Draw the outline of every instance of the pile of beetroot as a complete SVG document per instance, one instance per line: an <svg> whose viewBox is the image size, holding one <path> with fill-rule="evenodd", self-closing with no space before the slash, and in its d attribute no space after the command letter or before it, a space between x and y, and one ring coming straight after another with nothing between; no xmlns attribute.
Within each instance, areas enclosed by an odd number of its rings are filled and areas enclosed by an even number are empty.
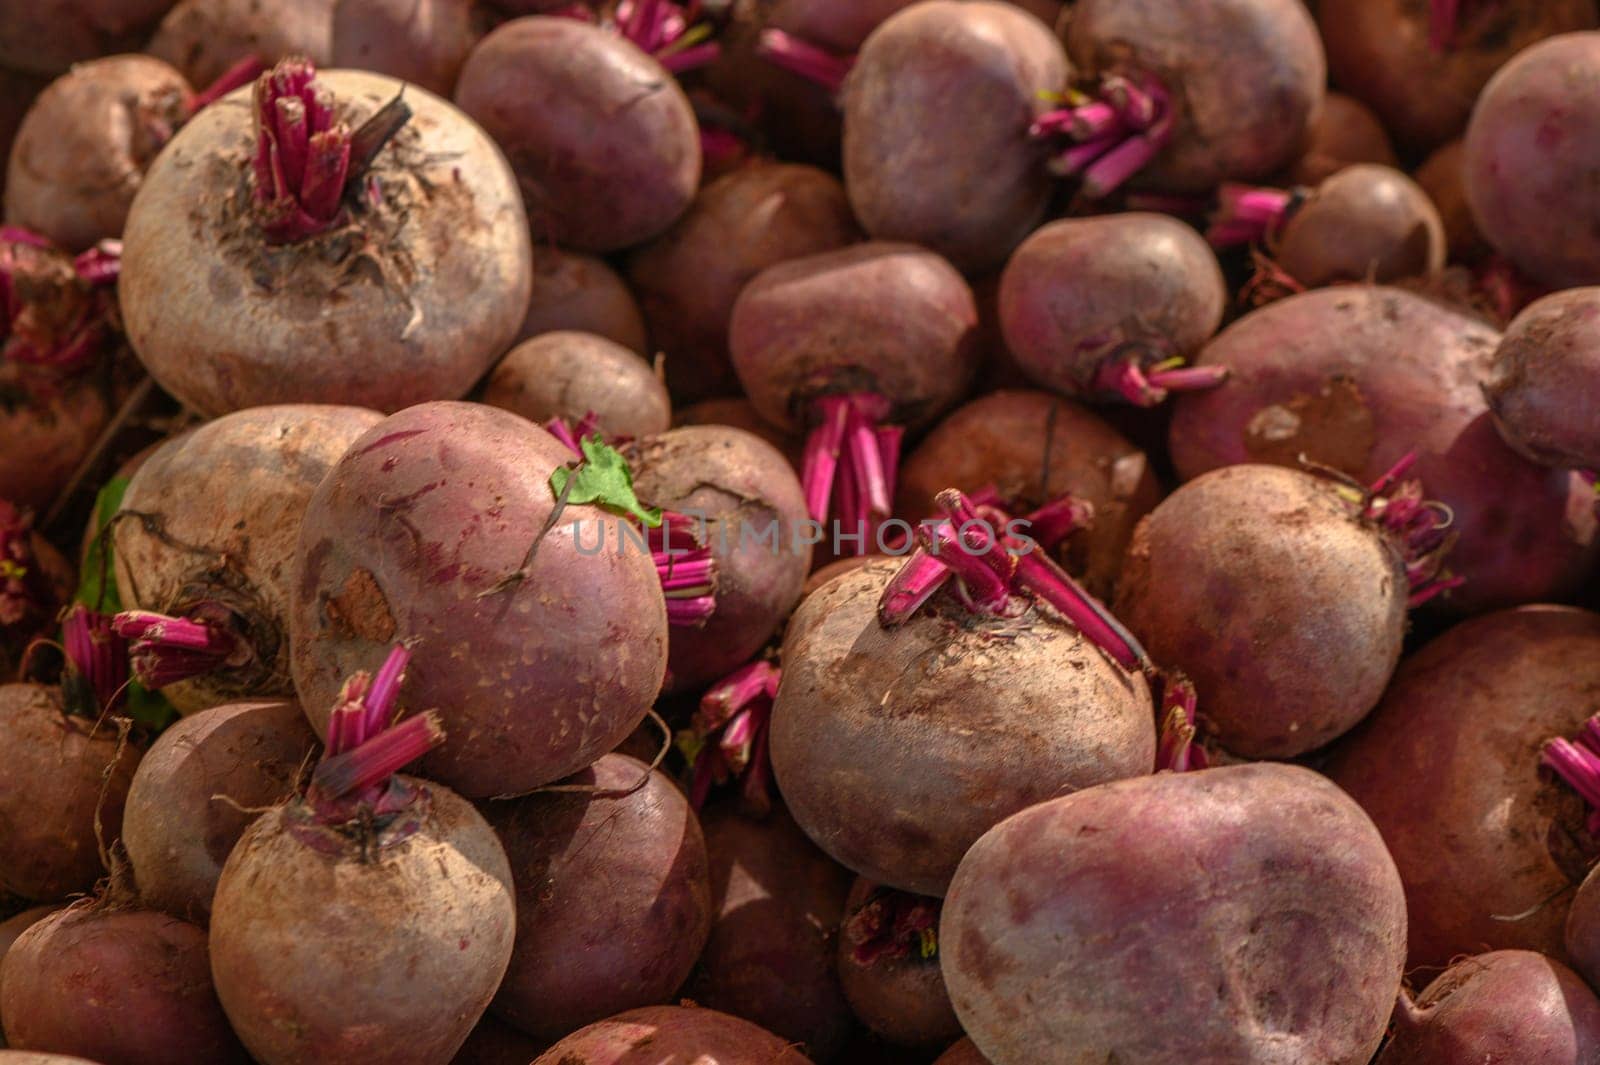
<svg viewBox="0 0 1600 1065"><path fill-rule="evenodd" d="M1600 89L1600 5L1577 0L0 0L0 1065L1600 1065Z"/></svg>

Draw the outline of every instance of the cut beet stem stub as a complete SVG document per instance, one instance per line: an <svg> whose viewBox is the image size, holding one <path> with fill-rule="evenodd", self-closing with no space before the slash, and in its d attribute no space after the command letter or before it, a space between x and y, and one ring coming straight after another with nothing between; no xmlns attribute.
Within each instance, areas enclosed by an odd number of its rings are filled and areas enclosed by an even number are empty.
<svg viewBox="0 0 1600 1065"><path fill-rule="evenodd" d="M1171 139L1173 119L1170 95L1157 78L1145 76L1138 79L1110 76L1103 79L1091 98L1074 93L1065 106L1041 115L1030 125L1030 134L1038 139L1065 140L1069 143L1052 157L1048 167L1059 177L1082 177L1081 193L1090 200L1103 199L1122 186L1161 153Z"/></svg>
<svg viewBox="0 0 1600 1065"><path fill-rule="evenodd" d="M63 640L70 676L76 676L93 702L93 707L84 709L96 712L116 710L123 700L129 677L128 643L117 634L110 616L93 611L77 603L68 611L63 620Z"/></svg>
<svg viewBox="0 0 1600 1065"><path fill-rule="evenodd" d="M1600 836L1600 755L1588 747L1562 738L1557 738L1546 742L1541 757L1541 765L1549 769L1583 798L1590 808L1587 823L1588 832Z"/></svg>
<svg viewBox="0 0 1600 1065"><path fill-rule="evenodd" d="M739 781L741 798L750 812L763 813L770 807L772 782L767 742L771 711L781 678L781 671L770 662L759 660L742 667L709 688L703 696L689 728L678 732L674 742L691 767L690 800L695 810L701 809L715 785Z"/></svg>
<svg viewBox="0 0 1600 1065"><path fill-rule="evenodd" d="M850 959L860 966L870 966L881 960L891 960L910 957L930 962L938 956L938 925L942 904L940 899L879 887L869 897L866 903L847 919L842 930L850 947Z"/></svg>
<svg viewBox="0 0 1600 1065"><path fill-rule="evenodd" d="M1303 195L1295 191L1228 183L1219 188L1217 210L1213 213L1206 235L1208 242L1217 249L1267 242L1273 238L1303 200Z"/></svg>
<svg viewBox="0 0 1600 1065"><path fill-rule="evenodd" d="M836 516L854 542L856 554L867 554L882 521L890 516L898 467L901 429L881 424L891 411L887 398L869 393L823 395L812 403L814 426L808 436L802 462L802 482L808 513L819 525Z"/></svg>
<svg viewBox="0 0 1600 1065"><path fill-rule="evenodd" d="M153 690L242 663L251 657L250 649L231 626L223 620L196 616L203 611L197 610L189 616L172 616L148 611L132 610L117 614L113 623L117 635L130 642L133 673L144 686ZM226 609L219 606L214 609L219 616L226 616Z"/></svg>
<svg viewBox="0 0 1600 1065"><path fill-rule="evenodd" d="M1116 395L1132 405L1144 407L1154 406L1162 402L1173 392L1199 391L1217 387L1227 379L1228 369L1221 366L1186 366L1183 357L1158 358L1147 344L1130 343L1105 358L1096 370L1092 389L1103 395Z"/></svg>

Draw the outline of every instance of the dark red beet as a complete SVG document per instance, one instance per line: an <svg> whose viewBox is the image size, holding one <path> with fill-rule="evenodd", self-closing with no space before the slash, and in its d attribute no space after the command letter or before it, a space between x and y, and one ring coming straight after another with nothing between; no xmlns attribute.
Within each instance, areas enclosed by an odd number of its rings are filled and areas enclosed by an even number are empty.
<svg viewBox="0 0 1600 1065"><path fill-rule="evenodd" d="M335 0L332 18L332 63L337 66L371 70L404 79L445 97L451 94L462 65L487 28L488 16L479 0Z"/></svg>
<svg viewBox="0 0 1600 1065"><path fill-rule="evenodd" d="M1595 415L1600 408L1600 344L1594 335L1600 322L1600 287L1564 290L1534 302L1510 323L1495 354L1492 376L1485 385L1485 394L1501 434L1508 444L1530 459L1546 465L1591 470L1600 469L1600 435L1596 431Z"/></svg>
<svg viewBox="0 0 1600 1065"><path fill-rule="evenodd" d="M649 355L643 318L636 300L620 276L600 258L536 243L533 254L534 274L529 307L518 337L519 342L550 331L579 331L604 336L644 356Z"/></svg>
<svg viewBox="0 0 1600 1065"><path fill-rule="evenodd" d="M3 0L0 4L0 67L54 76L66 72L71 65L105 55L136 50L148 32L171 6L175 0Z"/></svg>
<svg viewBox="0 0 1600 1065"><path fill-rule="evenodd" d="M838 944L838 967L842 986L854 1014L871 1030L894 1044L925 1047L943 1045L962 1031L949 999L939 965L938 924L941 900L892 890L859 876L847 899Z"/></svg>
<svg viewBox="0 0 1600 1065"><path fill-rule="evenodd" d="M1488 246L1479 232L1468 203L1464 180L1464 141L1457 139L1448 142L1437 149L1413 172L1413 177L1434 202L1445 229L1449 258L1453 261L1474 261L1488 251Z"/></svg>
<svg viewBox="0 0 1600 1065"><path fill-rule="evenodd" d="M1399 164L1387 132L1375 113L1354 97L1337 92L1329 92L1324 99L1322 109L1312 128L1308 145L1298 161L1289 168L1286 177L1288 184L1311 185L1318 184L1342 168L1355 163L1374 163L1393 167Z"/></svg>

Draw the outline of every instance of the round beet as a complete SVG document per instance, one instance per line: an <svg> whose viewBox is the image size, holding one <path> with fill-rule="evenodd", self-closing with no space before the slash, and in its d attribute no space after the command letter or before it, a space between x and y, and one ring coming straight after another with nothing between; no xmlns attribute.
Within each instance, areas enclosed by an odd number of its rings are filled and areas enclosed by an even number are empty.
<svg viewBox="0 0 1600 1065"><path fill-rule="evenodd" d="M1600 113L1594 89L1600 87L1600 32L1563 34L1527 48L1501 67L1479 95L1465 136L1464 177L1467 196L1476 223L1487 242L1534 280L1558 288L1600 283L1600 242L1593 230L1600 218L1600 195L1591 176L1600 160ZM1594 4L1583 3L1592 23Z"/></svg>
<svg viewBox="0 0 1600 1065"><path fill-rule="evenodd" d="M1509 445L1535 462L1560 467L1600 470L1600 434L1596 430L1594 414L1600 407L1600 343L1594 335L1600 320L1600 288L1569 289L1543 298L1522 311L1508 327L1494 356L1492 374L1484 389L1499 432Z"/></svg>
<svg viewBox="0 0 1600 1065"><path fill-rule="evenodd" d="M517 345L494 367L482 391L481 402L511 411L540 425L557 417L577 426L590 412L598 417L593 427L604 436L638 438L666 431L671 422L670 400L666 388L649 363L632 350L602 336L581 332L560 331L543 333Z"/></svg>
<svg viewBox="0 0 1600 1065"><path fill-rule="evenodd" d="M664 1061L684 1060L709 1065L807 1065L807 1059L777 1036L749 1022L710 1009L676 1006L655 1006L630 1011L596 1023L566 1037L537 1059L533 1065L657 1065Z"/></svg>
<svg viewBox="0 0 1600 1065"><path fill-rule="evenodd" d="M1574 972L1559 962L1530 951L1501 950L1461 959L1433 982L1413 1001L1404 994L1395 1015L1393 1036L1373 1065L1476 1065L1487 1062L1537 1062L1541 1065L1580 1065L1600 1058L1600 1001Z"/></svg>
<svg viewBox="0 0 1600 1065"><path fill-rule="evenodd" d="M1287 171L1287 182L1299 185L1317 185L1344 167L1358 163L1372 163L1393 167L1398 165L1397 156L1385 128L1375 113L1354 97L1337 92L1328 92L1311 130L1308 143L1302 155Z"/></svg>
<svg viewBox="0 0 1600 1065"><path fill-rule="evenodd" d="M532 16L503 24L473 49L461 70L454 97L460 107L483 125L511 160L533 225L551 240L584 251L612 251L645 241L665 230L689 206L699 181L701 162L697 124L690 103L672 76L653 58L617 34L573 18Z"/></svg>
<svg viewBox="0 0 1600 1065"><path fill-rule="evenodd" d="M714 568L712 613L700 623L675 625L670 634L667 691L697 690L725 675L760 652L798 601L811 563L811 545L797 533L808 517L802 489L787 458L760 438L738 429L716 426L683 427L642 440L627 449L637 492L650 504L692 518L694 532L705 539ZM669 612L674 594L668 591Z"/></svg>
<svg viewBox="0 0 1600 1065"><path fill-rule="evenodd" d="M514 414L478 404L436 403L416 406L384 420L355 442L313 495L302 523L291 610L291 667L302 704L322 735L342 678L374 661L393 640L406 643L416 654L414 705L441 709L449 736L424 762L424 771L474 798L519 794L579 770L619 743L642 719L661 687L667 655L667 618L659 577L647 552L579 550L579 537L592 546L596 529L618 520L594 506L570 504L546 532L556 503L550 475L574 457L556 438Z"/></svg>
<svg viewBox="0 0 1600 1065"><path fill-rule="evenodd" d="M1312 190L1269 235L1269 244L1280 268L1307 288L1363 280L1380 282L1432 275L1443 267L1446 255L1446 234L1438 210L1422 188L1399 170L1376 164L1358 164L1343 168Z"/></svg>
<svg viewBox="0 0 1600 1065"><path fill-rule="evenodd" d="M1132 212L1099 217L1058 220L1038 229L1019 246L1004 267L998 295L998 315L1007 347L1024 373L1038 384L1067 395L1102 399L1119 397L1142 406L1160 402L1170 389L1206 387L1220 379L1216 371L1201 376L1172 366L1192 356L1218 329L1229 295L1215 255L1192 227L1162 214Z"/></svg>
<svg viewBox="0 0 1600 1065"><path fill-rule="evenodd" d="M1487 245L1478 231L1467 197L1464 181L1464 141L1457 139L1448 142L1430 154L1413 173L1413 177L1434 203L1444 227L1449 258L1456 261L1470 261L1481 257L1487 250Z"/></svg>
<svg viewBox="0 0 1600 1065"><path fill-rule="evenodd" d="M1051 607L1026 595L1011 598L997 615L969 608L950 590L937 590L907 619L888 628L880 619L880 603L901 565L886 560L856 569L820 587L802 602L787 627L782 652L783 674L771 720L771 759L781 791L801 828L841 864L881 883L922 894L942 895L966 847L997 821L1035 802L1109 780L1152 771L1156 740L1150 694L1142 676L1122 668Z"/></svg>
<svg viewBox="0 0 1600 1065"><path fill-rule="evenodd" d="M1042 217L1052 190L1043 147L1029 136L1029 122L1049 107L1044 98L1065 88L1068 69L1060 43L1043 23L1008 3L929 0L892 15L867 38L844 89L843 172L852 207L867 232L877 239L915 242L936 251L968 273L996 267Z"/></svg>
<svg viewBox="0 0 1600 1065"><path fill-rule="evenodd" d="M162 21L144 51L175 66L197 89L210 85L243 59L252 57L269 66L292 56L302 56L322 67L334 62L332 42L334 0L279 0L267 5L258 0L181 0ZM337 64L374 69L363 64Z"/></svg>
<svg viewBox="0 0 1600 1065"><path fill-rule="evenodd" d="M748 399L742 397L711 399L674 410L674 427L705 425L725 426L743 430L761 438L782 452L792 465L798 468L802 462L803 441L780 429L760 416Z"/></svg>
<svg viewBox="0 0 1600 1065"><path fill-rule="evenodd" d="M917 1047L943 1045L962 1032L946 991L940 968L937 935L941 900L892 890L859 876L848 895L838 943L837 962L841 984L853 1012L868 1029L894 1044Z"/></svg>
<svg viewBox="0 0 1600 1065"><path fill-rule="evenodd" d="M667 380L675 395L686 400L738 392L738 382L728 361L728 327L732 309L741 290L756 274L775 263L842 247L860 238L843 189L837 179L815 167L755 161L704 186L685 215L667 233L630 256L627 278L638 295L655 345L666 354Z"/></svg>
<svg viewBox="0 0 1600 1065"><path fill-rule="evenodd" d="M1410 148L1428 150L1461 133L1481 89L1508 60L1544 37L1595 26L1595 0L1509 0L1487 3L1476 0L1419 3L1412 0L1319 0L1317 15L1334 83L1376 109L1396 137Z"/></svg>
<svg viewBox="0 0 1600 1065"><path fill-rule="evenodd" d="M667 776L630 757L610 753L553 791L485 806L484 811L506 850L516 888L517 930L510 966L493 1002L493 1011L531 1035L553 1041L583 1026L625 1010L669 1000L685 980L707 939L713 915L706 846L696 817L683 794Z"/></svg>
<svg viewBox="0 0 1600 1065"><path fill-rule="evenodd" d="M129 790L123 820L123 838L142 904L204 924L224 861L248 826L263 809L292 798L316 748L316 740L299 705L290 701L233 703L186 717L163 732L140 762Z"/></svg>
<svg viewBox="0 0 1600 1065"><path fill-rule="evenodd" d="M479 0L333 0L331 61L336 66L370 70L392 75L443 96L451 94L464 61L486 30L489 19Z"/></svg>
<svg viewBox="0 0 1600 1065"><path fill-rule="evenodd" d="M426 91L394 80L351 70L314 75L305 61L286 61L249 90L240 90L196 114L152 165L127 218L119 293L129 340L159 385L209 416L250 406L297 402L347 403L385 411L463 395L508 347L527 308L532 273L527 224L511 172L493 143L459 111ZM258 166L275 142L309 131L315 138L302 170ZM273 116L303 113L307 124L279 130Z"/></svg>
<svg viewBox="0 0 1600 1065"><path fill-rule="evenodd" d="M649 354L643 318L634 296L618 274L600 258L569 252L550 246L535 245L534 277L530 301L518 339L523 340L548 332L563 331L588 332L608 338L644 356Z"/></svg>
<svg viewBox="0 0 1600 1065"><path fill-rule="evenodd" d="M223 416L163 444L130 477L112 533L117 589L125 612L116 619L119 634L131 640L135 674L148 688L162 690L180 712L193 712L236 699L290 695L288 613L301 516L324 477L356 439L383 419L377 412L356 408L304 404L252 408Z"/></svg>
<svg viewBox="0 0 1600 1065"><path fill-rule="evenodd" d="M1095 787L1024 810L988 831L964 857L945 902L939 931L945 980L963 1027L995 1065L1125 1061L1162 1065L1198 1062L1320 1062L1329 1065L1366 1065L1382 1040L1404 965L1406 909L1398 876L1377 832L1362 811L1327 780L1299 766L1261 764L1141 777Z"/></svg>
<svg viewBox="0 0 1600 1065"><path fill-rule="evenodd" d="M1480 390L1500 336L1477 319L1396 288L1340 285L1277 301L1238 320L1210 343L1196 361L1202 366L1227 366L1230 377L1222 387L1181 397L1170 430L1171 454L1178 473L1187 479L1221 466L1253 461L1298 467L1302 455L1372 484L1410 451L1419 454L1413 473L1453 514L1458 539L1450 557L1452 569L1467 579L1447 600L1452 608L1463 612L1572 595L1581 587L1600 553L1591 492L1576 474L1541 469L1518 456L1500 440Z"/></svg>
<svg viewBox="0 0 1600 1065"><path fill-rule="evenodd" d="M37 74L60 75L72 65L112 53L137 50L149 31L173 4L175 0L0 0L0 66Z"/></svg>
<svg viewBox="0 0 1600 1065"><path fill-rule="evenodd" d="M224 1016L211 980L206 933L198 927L160 913L103 904L76 905L45 918L24 932L0 962L4 980L0 1008L10 1046L84 1056L107 1065L161 1065L176 1061L224 1065L249 1061Z"/></svg>
<svg viewBox="0 0 1600 1065"><path fill-rule="evenodd" d="M1455 955L1482 949L1525 948L1559 956L1570 893L1600 852L1600 843L1583 828L1583 802L1564 784L1540 770L1540 748L1548 739L1574 734L1595 709L1595 693L1600 690L1600 616L1575 609L1539 606L1495 613L1463 622L1401 663L1387 694L1365 724L1336 748L1328 772L1375 820L1405 881L1410 917L1410 966L1443 966Z"/></svg>
<svg viewBox="0 0 1600 1065"><path fill-rule="evenodd" d="M1566 954L1574 968L1593 985L1600 976L1600 876L1592 868L1573 895L1564 926L1563 943ZM0 940L0 954L3 954L3 940Z"/></svg>
<svg viewBox="0 0 1600 1065"><path fill-rule="evenodd" d="M833 947L849 885L849 874L816 848L780 806L758 821L728 808L708 809L702 818L710 864L715 922L685 995L701 1005L746 1019L802 1046L817 1062L831 1059L847 1038L853 1022L835 970Z"/></svg>

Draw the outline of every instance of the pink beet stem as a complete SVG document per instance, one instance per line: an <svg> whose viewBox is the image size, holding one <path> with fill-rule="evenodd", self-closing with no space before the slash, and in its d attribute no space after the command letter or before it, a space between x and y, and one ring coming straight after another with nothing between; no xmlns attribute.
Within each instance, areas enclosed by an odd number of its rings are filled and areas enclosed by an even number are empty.
<svg viewBox="0 0 1600 1065"><path fill-rule="evenodd" d="M741 771L747 763L748 755L748 745L753 738L758 726L757 716L747 709L736 713L727 723L723 729L717 743L727 761L728 768L735 773Z"/></svg>
<svg viewBox="0 0 1600 1065"><path fill-rule="evenodd" d="M1031 552L1018 558L1017 575L1020 584L1057 609L1082 632L1084 636L1129 671L1143 668L1150 662L1147 655L1134 637L1092 596L1080 587L1075 580L1042 552Z"/></svg>
<svg viewBox="0 0 1600 1065"><path fill-rule="evenodd" d="M1181 709L1173 708L1165 713L1159 740L1155 766L1157 771L1184 772L1190 770L1190 753L1196 732L1195 727L1185 716Z"/></svg>
<svg viewBox="0 0 1600 1065"><path fill-rule="evenodd" d="M708 595L692 598L667 598L666 603L669 625L679 627L695 627L704 623L713 615L715 608L715 599Z"/></svg>
<svg viewBox="0 0 1600 1065"><path fill-rule="evenodd" d="M112 623L117 635L130 641L133 671L143 685L154 690L224 668L244 647L237 634L221 623L194 617L174 617L143 611L127 611L116 615Z"/></svg>
<svg viewBox="0 0 1600 1065"><path fill-rule="evenodd" d="M878 615L881 623L886 627L897 626L913 616L952 576L951 570L941 561L919 546L908 556L906 561L888 582L879 600Z"/></svg>
<svg viewBox="0 0 1600 1065"><path fill-rule="evenodd" d="M1123 117L1113 105L1105 101L1095 101L1065 113L1070 116L1069 128L1073 137L1081 141L1091 140L1109 134L1121 133L1125 128Z"/></svg>
<svg viewBox="0 0 1600 1065"><path fill-rule="evenodd" d="M1586 721L1580 732L1577 742L1593 754L1600 755L1600 714L1596 714Z"/></svg>
<svg viewBox="0 0 1600 1065"><path fill-rule="evenodd" d="M861 501L861 509L866 512L886 516L891 512L891 505L885 478L884 462L878 446L878 436L873 425L869 423L857 407L852 406L844 443Z"/></svg>
<svg viewBox="0 0 1600 1065"><path fill-rule="evenodd" d="M808 513L815 522L822 523L828 519L834 481L849 414L848 402L845 396L824 396L816 402L820 419L808 436L803 456L802 477Z"/></svg>
<svg viewBox="0 0 1600 1065"><path fill-rule="evenodd" d="M1125 79L1113 78L1107 80L1104 93L1114 111L1127 125L1137 129L1148 128L1160 114L1160 105L1154 97Z"/></svg>
<svg viewBox="0 0 1600 1065"><path fill-rule="evenodd" d="M701 715L708 720L724 721L731 713L744 708L774 685L781 672L767 660L758 660L741 668L715 684L704 693L699 704Z"/></svg>
<svg viewBox="0 0 1600 1065"><path fill-rule="evenodd" d="M674 74L680 74L709 65L718 59L721 52L720 45L715 42L706 42L687 48L662 52L657 57L665 69Z"/></svg>
<svg viewBox="0 0 1600 1065"><path fill-rule="evenodd" d="M1395 484L1411 470L1418 458L1418 452L1413 449L1401 457L1395 465L1377 479L1369 488L1369 493L1373 496L1378 496L1388 492Z"/></svg>
<svg viewBox="0 0 1600 1065"><path fill-rule="evenodd" d="M1076 108L1062 108L1043 113L1030 124L1029 133L1034 139L1072 132L1076 129Z"/></svg>
<svg viewBox="0 0 1600 1065"><path fill-rule="evenodd" d="M437 713L431 711L407 719L369 738L353 749L324 759L313 773L311 788L321 799L336 800L362 792L380 783L442 742L444 733Z"/></svg>
<svg viewBox="0 0 1600 1065"><path fill-rule="evenodd" d="M412 654L402 645L397 644L392 649L373 680L364 701L367 711L365 718L365 735L374 735L394 717L395 705Z"/></svg>
<svg viewBox="0 0 1600 1065"><path fill-rule="evenodd" d="M855 62L855 56L838 56L781 30L768 28L761 31L758 39L757 54L774 64L811 81L837 95Z"/></svg>
<svg viewBox="0 0 1600 1065"><path fill-rule="evenodd" d="M918 528L919 543L947 567L956 577L971 607L983 613L997 614L1003 611L1010 598L1005 582L971 547L949 523L943 523L936 525L923 525Z"/></svg>
<svg viewBox="0 0 1600 1065"><path fill-rule="evenodd" d="M1060 153L1051 160L1050 170L1057 175L1065 177L1076 176L1111 150L1117 143L1118 135L1113 133L1074 146Z"/></svg>
<svg viewBox="0 0 1600 1065"><path fill-rule="evenodd" d="M68 663L84 680L98 710L114 711L122 702L129 674L129 656L126 642L116 634L112 618L76 603L63 618L63 641Z"/></svg>
<svg viewBox="0 0 1600 1065"><path fill-rule="evenodd" d="M694 589L701 593L709 591L710 582L715 573L715 564L713 559L707 558L699 560L687 560L682 556L674 556L672 560L668 561L661 573L661 582L664 590L671 591Z"/></svg>
<svg viewBox="0 0 1600 1065"><path fill-rule="evenodd" d="M1082 188L1084 195L1091 199L1100 199L1109 195L1155 158L1163 146L1146 133L1128 138L1104 154L1085 170Z"/></svg>
<svg viewBox="0 0 1600 1065"><path fill-rule="evenodd" d="M300 187L304 181L312 131L308 129L305 102L297 97L283 97L274 101L276 142L282 186L290 189Z"/></svg>
<svg viewBox="0 0 1600 1065"><path fill-rule="evenodd" d="M875 430L880 461L880 478L886 488L886 499L893 494L894 487L897 483L899 461L905 428L896 426L878 426ZM890 513L887 507L883 513Z"/></svg>
<svg viewBox="0 0 1600 1065"><path fill-rule="evenodd" d="M120 273L120 261L123 249L121 240L106 239L101 241L93 247L79 254L74 260L74 269L80 279L91 285L109 284L117 279Z"/></svg>
<svg viewBox="0 0 1600 1065"><path fill-rule="evenodd" d="M865 500L856 479L854 463L847 453L836 469L834 492L834 507L843 545L843 535L863 537L861 544L849 541L858 555L866 550L865 541L866 531L870 516L870 509Z"/></svg>
<svg viewBox="0 0 1600 1065"><path fill-rule="evenodd" d="M308 145L300 196L303 211L312 219L320 222L331 223L339 211L339 203L344 191L350 163L351 147L347 131L340 125L330 130L319 133L312 137Z"/></svg>
<svg viewBox="0 0 1600 1065"><path fill-rule="evenodd" d="M1592 808L1600 808L1600 756L1593 753L1567 740L1558 738L1550 741L1545 745L1541 758L1541 764L1553 771L1586 801Z"/></svg>
<svg viewBox="0 0 1600 1065"><path fill-rule="evenodd" d="M1222 366L1174 368L1147 373L1146 378L1150 385L1164 392L1177 392L1198 391L1216 387L1226 381L1229 370Z"/></svg>
<svg viewBox="0 0 1600 1065"><path fill-rule="evenodd" d="M1461 586L1465 583L1465 577L1455 576L1430 582L1420 586L1408 596L1408 609L1415 609L1445 593Z"/></svg>
<svg viewBox="0 0 1600 1065"><path fill-rule="evenodd" d="M1028 523L1028 531L1032 538L1046 550L1052 550L1069 537L1073 532L1085 527L1093 520L1093 506L1087 502L1076 499L1070 495L1063 495L1030 512L1024 520Z"/></svg>
<svg viewBox="0 0 1600 1065"><path fill-rule="evenodd" d="M564 419L558 416L544 423L545 430L554 436L576 456L582 458L582 452L578 441Z"/></svg>
<svg viewBox="0 0 1600 1065"><path fill-rule="evenodd" d="M251 54L238 59L213 82L190 99L188 109L191 114L196 112L235 90L243 87L258 79L265 70L265 65L258 56Z"/></svg>

